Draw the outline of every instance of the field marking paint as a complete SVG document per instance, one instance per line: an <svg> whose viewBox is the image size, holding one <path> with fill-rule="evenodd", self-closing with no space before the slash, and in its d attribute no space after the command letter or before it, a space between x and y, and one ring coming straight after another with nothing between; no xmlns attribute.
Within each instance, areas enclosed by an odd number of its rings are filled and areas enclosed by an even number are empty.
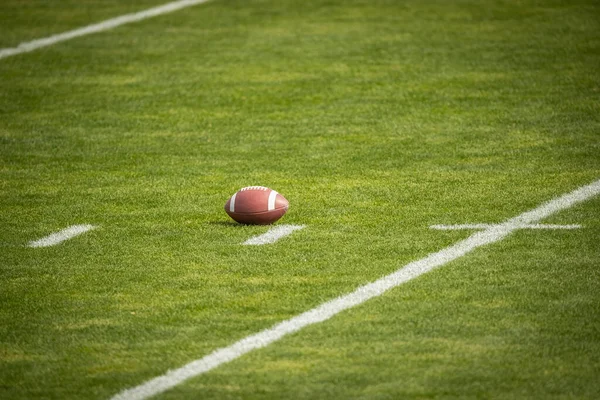
<svg viewBox="0 0 600 400"><path fill-rule="evenodd" d="M305 228L305 225L280 225L272 228L264 234L253 237L241 244L246 245L261 245L270 244L275 242L284 237L289 235L295 231Z"/></svg>
<svg viewBox="0 0 600 400"><path fill-rule="evenodd" d="M124 15L80 28L43 38L19 44L17 47L0 49L0 59L19 54L33 51L34 50L78 37L112 29L119 26L139 21L175 11L192 6L207 2L209 0L179 0L138 12Z"/></svg>
<svg viewBox="0 0 600 400"><path fill-rule="evenodd" d="M465 255L479 247L500 241L524 224L531 224L600 194L600 180L545 203L532 210L473 234L466 239L416 261L410 263L396 271L378 280L360 287L353 292L339 297L320 305L313 309L277 324L270 328L244 338L227 347L219 349L204 357L191 362L175 370L171 370L140 385L123 391L114 396L113 400L128 400L145 399L166 391L190 378L197 376L238 358L251 351L265 347L287 335L298 331L309 325L322 322L345 310L361 304L370 299L376 297L397 286Z"/></svg>
<svg viewBox="0 0 600 400"><path fill-rule="evenodd" d="M460 230L471 229L482 230L491 228L495 226L494 224L459 224L455 225L431 225L429 229L444 230ZM550 224L524 224L515 228L517 229L577 229L581 228L581 225L577 224L564 225Z"/></svg>
<svg viewBox="0 0 600 400"><path fill-rule="evenodd" d="M60 231L45 237L38 240L29 242L28 246L36 248L39 247L47 247L56 245L62 243L62 242L82 234L96 228L96 226L85 224L87 225L74 225L66 228Z"/></svg>

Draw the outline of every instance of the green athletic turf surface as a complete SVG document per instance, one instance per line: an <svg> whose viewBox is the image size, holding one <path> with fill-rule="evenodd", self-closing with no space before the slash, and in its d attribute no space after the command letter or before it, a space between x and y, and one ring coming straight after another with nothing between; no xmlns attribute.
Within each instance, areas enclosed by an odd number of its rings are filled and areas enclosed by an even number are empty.
<svg viewBox="0 0 600 400"><path fill-rule="evenodd" d="M471 235L472 231L434 231L430 224L498 223L600 178L600 5L595 1L218 1L0 60L0 399L104 399L332 299ZM361 305L185 383L157 398L271 399L524 398L600 398L600 197L541 222L584 225L580 230L523 230ZM0 1L0 46L6 47L156 5L162 2L79 1ZM284 194L292 206L281 222L308 226L275 244L261 247L238 245L269 228L237 226L222 210L228 196L247 185L266 185ZM100 227L55 247L32 249L26 243L76 223Z"/></svg>

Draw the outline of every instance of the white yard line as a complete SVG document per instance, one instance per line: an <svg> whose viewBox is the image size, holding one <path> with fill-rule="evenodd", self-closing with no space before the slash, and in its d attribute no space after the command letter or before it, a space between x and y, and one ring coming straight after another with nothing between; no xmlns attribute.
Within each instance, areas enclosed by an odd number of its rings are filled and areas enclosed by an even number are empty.
<svg viewBox="0 0 600 400"><path fill-rule="evenodd" d="M388 290L463 256L479 247L500 241L524 224L531 224L600 194L600 179L591 184L543 204L532 210L482 231L474 233L468 238L419 260L409 263L395 272L376 281L360 287L353 292L324 303L309 311L277 324L270 328L244 338L227 347L219 349L208 355L148 381L138 386L125 390L114 396L112 400L135 399L145 399L163 392L191 378L211 370L225 363L232 361L253 350L265 347L291 333L296 332L309 325L322 322L345 310L361 304L370 299L379 296Z"/></svg>
<svg viewBox="0 0 600 400"><path fill-rule="evenodd" d="M495 226L495 224L488 224L480 223L478 224L468 224L446 225L431 225L429 229L442 230L460 230L471 229L480 230L489 229ZM524 224L515 228L520 229L577 229L581 228L581 225L577 224L562 225L552 224Z"/></svg>
<svg viewBox="0 0 600 400"><path fill-rule="evenodd" d="M142 11L124 15L80 28L51 36L19 44L17 47L0 49L0 59L34 50L78 37L112 29L119 26L176 11L188 7L207 2L209 0L181 0L169 3Z"/></svg>
<svg viewBox="0 0 600 400"><path fill-rule="evenodd" d="M270 244L275 242L284 237L289 235L297 230L303 229L306 226L302 225L279 225L272 228L264 234L253 237L245 241L242 245L261 245Z"/></svg>
<svg viewBox="0 0 600 400"><path fill-rule="evenodd" d="M38 240L29 242L28 246L36 248L39 247L47 247L56 245L74 237L82 234L96 228L95 226L91 225L74 225L45 237Z"/></svg>

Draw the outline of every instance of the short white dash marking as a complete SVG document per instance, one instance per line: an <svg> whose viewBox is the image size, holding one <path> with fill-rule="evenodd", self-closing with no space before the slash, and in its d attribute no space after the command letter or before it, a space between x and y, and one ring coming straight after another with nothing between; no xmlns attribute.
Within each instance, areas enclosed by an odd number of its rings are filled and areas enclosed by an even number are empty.
<svg viewBox="0 0 600 400"><path fill-rule="evenodd" d="M446 225L431 225L429 229L442 230L480 230L489 229L495 226L494 224L484 224L468 224ZM581 225L577 224L564 225L550 224L524 224L520 225L516 225L515 228L518 229L577 229L581 228Z"/></svg>
<svg viewBox="0 0 600 400"><path fill-rule="evenodd" d="M8 48L0 49L0 59L19 54L29 52L34 50L78 37L108 30L126 24L139 21L179 10L188 7L204 3L209 0L179 0L138 12L124 15L80 28L62 33L20 44L14 48Z"/></svg>
<svg viewBox="0 0 600 400"><path fill-rule="evenodd" d="M236 359L253 350L263 348L287 335L298 331L309 325L322 322L345 310L361 304L370 299L379 296L387 291L438 267L442 266L467 254L479 247L500 241L517 229L519 224L531 224L600 194L600 180L593 183L545 203L534 209L484 230L473 234L469 237L437 252L428 255L423 258L405 265L396 271L373 282L360 287L353 292L326 302L312 309L257 333L246 337L227 347L218 349L202 358L147 381L138 386L123 391L114 396L113 400L128 400L145 399L166 391L187 380L211 370L223 364Z"/></svg>
<svg viewBox="0 0 600 400"><path fill-rule="evenodd" d="M264 234L257 236L253 237L241 244L246 245L261 245L270 244L275 242L284 237L289 235L297 230L303 229L306 225L279 225L272 228Z"/></svg>
<svg viewBox="0 0 600 400"><path fill-rule="evenodd" d="M29 242L28 246L36 248L37 247L47 247L56 245L62 242L89 231L96 228L96 226L90 225L74 225L45 237L38 240Z"/></svg>

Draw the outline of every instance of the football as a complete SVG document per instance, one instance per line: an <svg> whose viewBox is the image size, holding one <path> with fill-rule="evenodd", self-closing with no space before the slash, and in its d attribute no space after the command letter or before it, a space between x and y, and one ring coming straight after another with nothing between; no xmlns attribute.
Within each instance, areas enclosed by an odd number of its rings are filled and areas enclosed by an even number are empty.
<svg viewBox="0 0 600 400"><path fill-rule="evenodd" d="M269 188L260 186L250 186L241 189L230 197L224 207L226 212L231 218L239 223L246 224L268 225L273 223L282 217L287 211L290 203L279 193Z"/></svg>

